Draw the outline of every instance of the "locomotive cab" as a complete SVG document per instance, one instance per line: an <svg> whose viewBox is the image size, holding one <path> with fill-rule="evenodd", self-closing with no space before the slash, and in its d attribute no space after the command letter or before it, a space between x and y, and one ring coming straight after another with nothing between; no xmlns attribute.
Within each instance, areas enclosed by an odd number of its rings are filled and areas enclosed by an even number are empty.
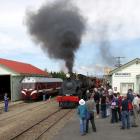
<svg viewBox="0 0 140 140"><path fill-rule="evenodd" d="M36 89L36 85L34 81L34 80L28 77L29 78L24 78L22 81L22 88L21 92L22 96L22 99L27 100L31 99L31 95L38 89ZM35 98L34 96L33 98Z"/></svg>

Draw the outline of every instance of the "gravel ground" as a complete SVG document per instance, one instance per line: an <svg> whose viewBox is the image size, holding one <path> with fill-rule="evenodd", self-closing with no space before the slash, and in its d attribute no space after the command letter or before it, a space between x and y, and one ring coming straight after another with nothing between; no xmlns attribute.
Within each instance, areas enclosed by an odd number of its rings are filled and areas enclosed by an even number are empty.
<svg viewBox="0 0 140 140"><path fill-rule="evenodd" d="M71 110L65 109L67 110L61 110L45 120L40 123L38 124L40 125L37 125L29 130L30 131L25 132L24 134L19 137L18 136L18 140L25 140L29 139L30 140L34 140L38 139L38 137L39 136L43 133L43 135L40 137L39 138L39 139L42 139L44 136L44 132L47 133L49 133L46 131L50 130L49 131L51 130L54 131L54 128L57 122L59 123L60 119L63 121L65 121L65 117L63 117L67 114L69 114L69 110L71 113ZM59 125L60 127L62 126L60 125ZM45 138L46 140L46 135ZM47 139L48 140L48 136ZM49 134L50 136L50 133Z"/></svg>
<svg viewBox="0 0 140 140"><path fill-rule="evenodd" d="M22 131L26 129L34 124L39 121L46 116L50 114L56 110L58 110L58 103L54 100L56 99L53 99L50 101L32 103L31 105L31 103L27 105L21 106L14 108L8 112L0 115L0 139L4 140L8 140L10 139L21 132Z"/></svg>
<svg viewBox="0 0 140 140"><path fill-rule="evenodd" d="M42 101L39 102L35 102L29 103L24 102L20 103L20 101L18 105L18 103L10 105L8 111L9 112L6 112L2 111L0 115L0 120L1 122L4 118L4 120L8 118L19 114L25 111L30 110L37 107L38 106L42 106L40 105L46 103Z"/></svg>
<svg viewBox="0 0 140 140"><path fill-rule="evenodd" d="M68 127L66 125L72 120L75 113L75 110L74 110L68 114L65 118L61 120L51 129L44 134L40 139L41 140L53 140L54 137L59 134L60 131L64 129L62 128ZM57 139L60 140L62 139Z"/></svg>

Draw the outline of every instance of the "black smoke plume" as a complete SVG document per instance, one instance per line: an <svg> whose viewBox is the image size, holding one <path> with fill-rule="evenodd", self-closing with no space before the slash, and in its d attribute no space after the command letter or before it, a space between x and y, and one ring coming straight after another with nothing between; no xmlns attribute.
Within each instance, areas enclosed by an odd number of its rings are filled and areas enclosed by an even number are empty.
<svg viewBox="0 0 140 140"><path fill-rule="evenodd" d="M51 58L59 59L64 60L69 72L72 72L73 65L74 63L75 51L79 48L82 36L84 32L85 28L85 22L84 18L80 15L78 8L73 5L71 1L62 0L58 0L51 4L46 5L48 4L42 6L39 10L35 12L29 11L27 13L27 17L26 22L29 32L33 38L34 38L37 43L41 44L42 47L44 51L48 53Z"/></svg>

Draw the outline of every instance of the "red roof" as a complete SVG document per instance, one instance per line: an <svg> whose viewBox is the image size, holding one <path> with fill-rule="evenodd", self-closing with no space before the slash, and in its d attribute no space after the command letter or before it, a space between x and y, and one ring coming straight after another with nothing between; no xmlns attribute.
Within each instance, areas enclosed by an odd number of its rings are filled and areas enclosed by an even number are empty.
<svg viewBox="0 0 140 140"><path fill-rule="evenodd" d="M5 66L6 67L7 67L12 70L18 73L22 74L26 74L37 75L48 76L48 73L30 64L20 62L9 60L4 59L0 58L0 64Z"/></svg>

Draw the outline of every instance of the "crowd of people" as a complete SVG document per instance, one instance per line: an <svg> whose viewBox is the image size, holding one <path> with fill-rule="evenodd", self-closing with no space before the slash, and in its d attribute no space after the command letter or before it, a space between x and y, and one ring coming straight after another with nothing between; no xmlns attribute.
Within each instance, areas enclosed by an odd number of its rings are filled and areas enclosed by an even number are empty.
<svg viewBox="0 0 140 140"><path fill-rule="evenodd" d="M79 101L78 112L80 119L80 131L81 135L86 135L84 134L88 133L89 128L89 122L91 122L92 128L93 131L96 132L96 128L94 119L97 118L101 117L102 118L110 117L110 123L114 124L115 123L121 122L121 129L129 129L132 127L138 127L138 122L140 110L140 98L139 94L134 93L132 89L129 89L127 93L122 95L121 96L119 92L117 93L113 93L113 91L111 88L109 89L102 87L100 88L94 88L94 90L92 91L87 90L86 96L87 96L86 100L82 99ZM96 117L95 115L96 113Z"/></svg>

